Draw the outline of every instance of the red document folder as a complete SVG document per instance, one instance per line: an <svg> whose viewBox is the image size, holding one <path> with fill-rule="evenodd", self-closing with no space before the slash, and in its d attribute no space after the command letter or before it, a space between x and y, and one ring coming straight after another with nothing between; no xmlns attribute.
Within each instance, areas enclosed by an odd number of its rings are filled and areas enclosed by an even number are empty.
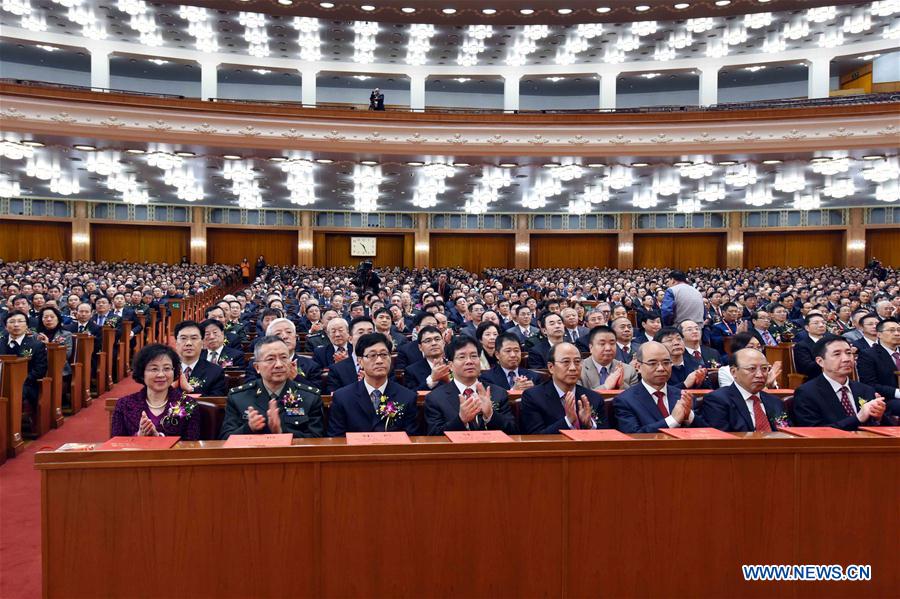
<svg viewBox="0 0 900 599"><path fill-rule="evenodd" d="M881 435L885 436L896 437L900 437L900 426L884 426L882 427L860 427L860 429L867 432Z"/></svg>
<svg viewBox="0 0 900 599"><path fill-rule="evenodd" d="M281 434L261 434L231 435L225 442L223 447L228 448L261 447L286 447L292 444L293 435L289 433L283 433Z"/></svg>
<svg viewBox="0 0 900 599"><path fill-rule="evenodd" d="M99 450L155 450L168 449L174 446L180 439L180 437L168 436L157 437L147 436L118 436L110 439L94 449Z"/></svg>
<svg viewBox="0 0 900 599"><path fill-rule="evenodd" d="M412 444L409 436L404 432L368 432L364 433L346 433L347 445L381 445Z"/></svg>
<svg viewBox="0 0 900 599"><path fill-rule="evenodd" d="M788 433L797 436L807 438L849 438L857 436L852 432L846 431L832 427L778 427L778 431Z"/></svg>
<svg viewBox="0 0 900 599"><path fill-rule="evenodd" d="M449 438L453 443L494 443L513 442L513 439L503 431L495 430L490 430L486 431L445 431L445 436Z"/></svg>
<svg viewBox="0 0 900 599"><path fill-rule="evenodd" d="M610 441L633 440L631 437L617 430L611 429L564 429L559 432L573 441Z"/></svg>
<svg viewBox="0 0 900 599"><path fill-rule="evenodd" d="M693 440L735 440L737 437L726 432L713 428L672 428L660 429L660 432L678 439Z"/></svg>

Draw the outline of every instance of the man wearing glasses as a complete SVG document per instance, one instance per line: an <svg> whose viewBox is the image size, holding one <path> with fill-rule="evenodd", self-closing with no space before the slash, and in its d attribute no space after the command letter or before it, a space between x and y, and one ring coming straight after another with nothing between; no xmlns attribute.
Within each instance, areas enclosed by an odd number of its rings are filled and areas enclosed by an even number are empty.
<svg viewBox="0 0 900 599"><path fill-rule="evenodd" d="M450 366L444 358L444 341L442 332L435 326L423 326L419 332L418 337L419 348L424 358L408 366L405 371L404 378L404 386L413 390L425 390L429 391L444 383L450 382Z"/></svg>
<svg viewBox="0 0 900 599"><path fill-rule="evenodd" d="M693 397L678 388L667 384L671 375L673 363L668 349L662 343L651 341L640 346L635 355L642 381L619 394L614 400L614 407L619 430L625 433L654 433L664 428L693 427L703 427L707 425L700 415L693 412Z"/></svg>
<svg viewBox="0 0 900 599"><path fill-rule="evenodd" d="M328 436L345 436L347 432L391 432L404 431L410 435L418 435L416 393L389 379L391 360L388 338L381 333L367 333L357 338L353 344L355 357L362 367L363 377L357 382L339 389L334 393L329 415Z"/></svg>
<svg viewBox="0 0 900 599"><path fill-rule="evenodd" d="M784 426L788 425L782 401L778 398L763 391L771 368L763 352L752 348L745 348L733 353L730 371L734 379L734 384L719 389L707 395L704 399L701 413L709 426L728 432L770 432L775 430L776 424Z"/></svg>
<svg viewBox="0 0 900 599"><path fill-rule="evenodd" d="M879 341L877 344L859 354L857 364L860 382L871 386L886 399L891 412L900 415L900 389L898 389L898 380L895 372L900 371L900 321L893 319L887 319L878 323L876 329Z"/></svg>

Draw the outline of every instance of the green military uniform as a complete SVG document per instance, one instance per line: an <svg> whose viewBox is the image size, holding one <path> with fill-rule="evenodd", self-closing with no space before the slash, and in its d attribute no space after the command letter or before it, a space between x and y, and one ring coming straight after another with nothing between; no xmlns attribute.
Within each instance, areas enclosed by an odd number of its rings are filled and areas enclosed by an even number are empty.
<svg viewBox="0 0 900 599"><path fill-rule="evenodd" d="M225 342L229 347L243 351L242 343L246 338L247 334L245 328L242 324L231 322L225 324L224 330Z"/></svg>
<svg viewBox="0 0 900 599"><path fill-rule="evenodd" d="M779 344L783 341L782 337L787 331L795 336L800 332L800 329L790 321L786 321L784 325L780 325L776 323L772 323L769 328L769 332Z"/></svg>
<svg viewBox="0 0 900 599"><path fill-rule="evenodd" d="M276 399L279 409L282 433L291 433L295 438L324 437L324 414L320 391L314 387L290 380L277 396L271 396L260 378L254 381L229 390L225 413L220 435L220 439L226 439L233 434L254 434L248 423L247 409L252 406L266 419L270 399ZM268 423L258 433L271 434Z"/></svg>

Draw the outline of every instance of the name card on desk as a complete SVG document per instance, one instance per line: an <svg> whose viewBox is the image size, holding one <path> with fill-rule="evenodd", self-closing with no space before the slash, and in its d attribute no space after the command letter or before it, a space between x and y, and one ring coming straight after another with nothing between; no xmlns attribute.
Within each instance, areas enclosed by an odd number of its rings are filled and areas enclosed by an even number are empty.
<svg viewBox="0 0 900 599"><path fill-rule="evenodd" d="M778 427L778 431L787 433L795 436L807 438L842 438L855 437L856 435L852 432L832 427Z"/></svg>
<svg viewBox="0 0 900 599"><path fill-rule="evenodd" d="M347 432L346 435L347 445L384 445L411 444L411 440L406 432L376 432L354 433Z"/></svg>
<svg viewBox="0 0 900 599"><path fill-rule="evenodd" d="M283 433L281 434L263 434L231 435L225 442L223 447L228 448L269 447L286 447L292 445L293 435L289 433Z"/></svg>
<svg viewBox="0 0 900 599"><path fill-rule="evenodd" d="M896 437L900 437L900 426L884 426L882 427L860 427L860 430L884 436Z"/></svg>
<svg viewBox="0 0 900 599"><path fill-rule="evenodd" d="M736 437L726 432L713 428L675 428L671 429L667 428L659 431L674 438L688 440L735 440Z"/></svg>
<svg viewBox="0 0 900 599"><path fill-rule="evenodd" d="M452 443L498 443L513 442L512 438L504 432L499 430L487 430L485 431L445 431L444 434Z"/></svg>
<svg viewBox="0 0 900 599"><path fill-rule="evenodd" d="M613 429L564 429L559 432L573 441L612 441L633 440L633 438L617 430Z"/></svg>
<svg viewBox="0 0 900 599"><path fill-rule="evenodd" d="M180 437L168 436L157 437L145 436L118 436L110 439L94 449L99 450L155 450L168 449L174 446L180 439Z"/></svg>

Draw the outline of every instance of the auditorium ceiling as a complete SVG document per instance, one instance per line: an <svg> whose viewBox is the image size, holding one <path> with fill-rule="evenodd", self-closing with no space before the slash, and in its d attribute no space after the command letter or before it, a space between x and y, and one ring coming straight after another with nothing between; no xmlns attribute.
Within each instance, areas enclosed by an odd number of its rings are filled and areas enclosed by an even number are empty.
<svg viewBox="0 0 900 599"><path fill-rule="evenodd" d="M328 210L462 212L598 212L738 210L870 206L899 201L897 147L802 153L703 155L665 157L624 155L599 159L568 155L551 159L523 156L496 157L357 154L249 151L245 148L128 144L92 139L45 136L7 136L2 148L3 166L0 178L0 196L45 197L119 202L180 204Z"/></svg>

